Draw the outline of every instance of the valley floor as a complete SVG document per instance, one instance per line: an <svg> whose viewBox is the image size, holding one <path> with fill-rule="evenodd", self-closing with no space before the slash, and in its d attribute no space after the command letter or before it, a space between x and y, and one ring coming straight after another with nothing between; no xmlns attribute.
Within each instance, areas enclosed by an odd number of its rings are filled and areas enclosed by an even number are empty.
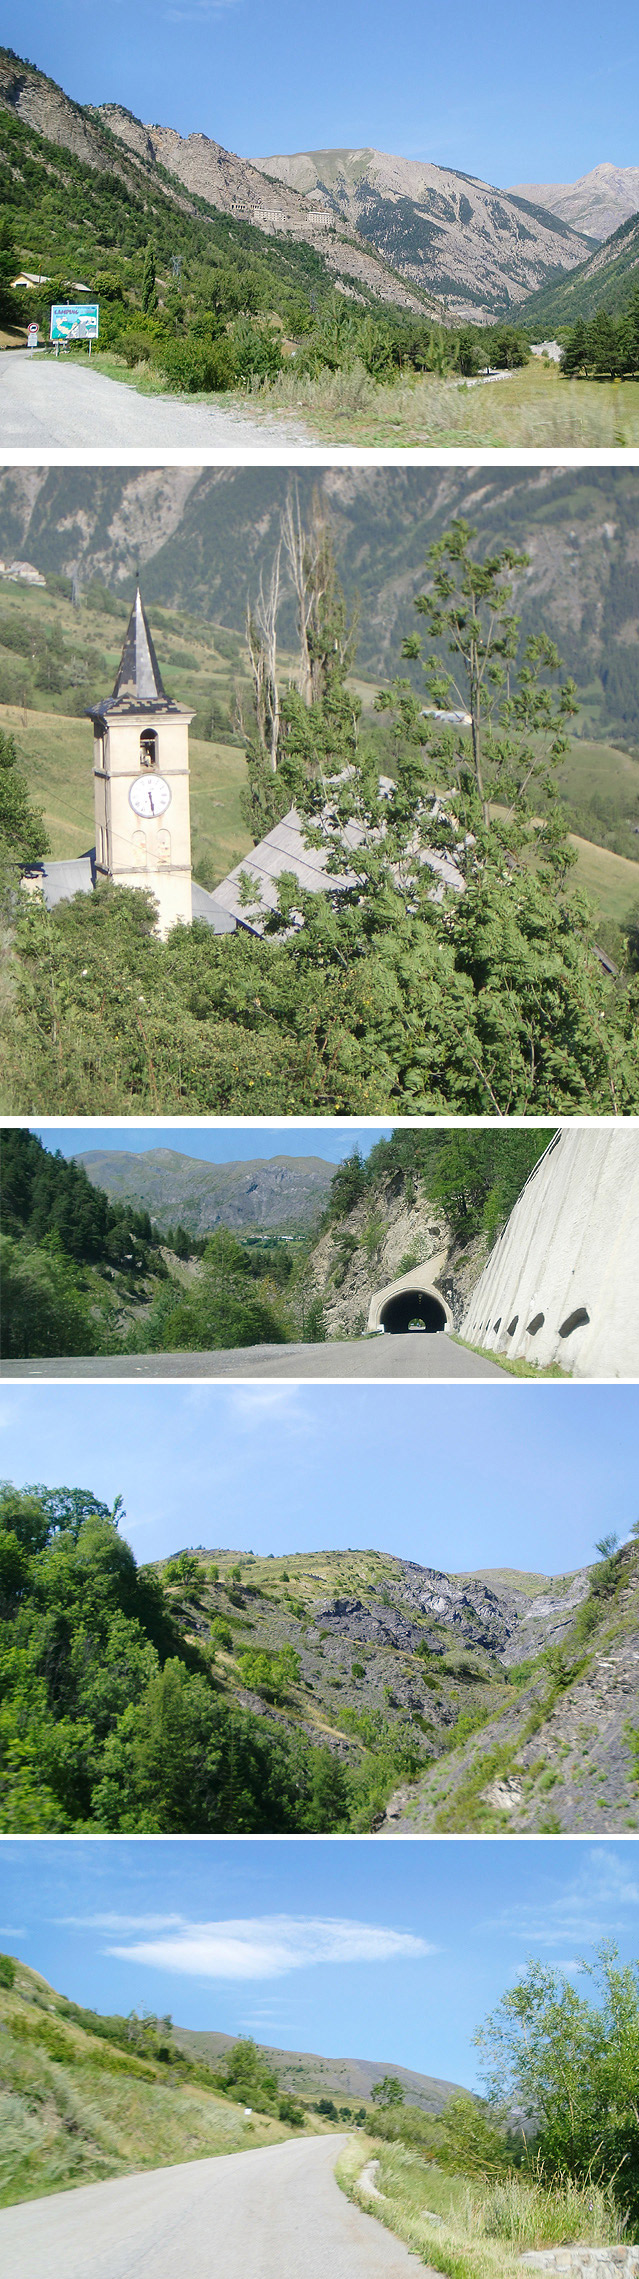
<svg viewBox="0 0 639 2279"><path fill-rule="evenodd" d="M5 447L76 446L240 447L342 445L350 456L354 447L534 447L621 448L639 445L639 382L565 381L557 369L536 362L482 385L430 374L390 386L378 385L359 364L311 381L290 371L252 397L238 395L184 397L164 391L145 366L126 374L115 359L98 357L92 365L13 350L0 355L0 440Z"/></svg>

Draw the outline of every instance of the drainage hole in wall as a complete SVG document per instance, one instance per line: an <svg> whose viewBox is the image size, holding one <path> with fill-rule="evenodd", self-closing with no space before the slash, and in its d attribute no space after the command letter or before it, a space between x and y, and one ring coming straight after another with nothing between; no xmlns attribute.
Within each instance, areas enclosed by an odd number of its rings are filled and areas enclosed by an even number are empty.
<svg viewBox="0 0 639 2279"><path fill-rule="evenodd" d="M514 1335L516 1329L518 1324L518 1317L516 1314L508 1325L507 1334L510 1336Z"/></svg>
<svg viewBox="0 0 639 2279"><path fill-rule="evenodd" d="M545 1317L543 1312L539 1312L533 1318L527 1328L526 1334L535 1336L544 1324Z"/></svg>
<svg viewBox="0 0 639 2279"><path fill-rule="evenodd" d="M571 1335L573 1331L582 1326L589 1324L590 1317L586 1308L582 1306L574 1310L561 1325L559 1332L560 1337L565 1338Z"/></svg>

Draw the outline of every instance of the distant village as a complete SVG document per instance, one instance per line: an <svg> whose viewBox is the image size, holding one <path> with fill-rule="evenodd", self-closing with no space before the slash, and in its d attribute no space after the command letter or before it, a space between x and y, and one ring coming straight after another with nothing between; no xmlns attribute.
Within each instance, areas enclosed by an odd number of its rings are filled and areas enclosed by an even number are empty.
<svg viewBox="0 0 639 2279"><path fill-rule="evenodd" d="M27 561L16 559L7 564L0 558L0 578L12 582L20 582L33 586L46 587L46 579L33 564Z"/></svg>

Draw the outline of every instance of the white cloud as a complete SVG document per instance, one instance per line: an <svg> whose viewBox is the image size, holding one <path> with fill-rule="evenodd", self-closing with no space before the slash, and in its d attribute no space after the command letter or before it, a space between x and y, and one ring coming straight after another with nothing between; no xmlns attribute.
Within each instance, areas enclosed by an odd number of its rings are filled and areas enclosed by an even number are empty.
<svg viewBox="0 0 639 2279"><path fill-rule="evenodd" d="M507 1907L498 1918L484 1927L509 1933L519 1940L528 1939L532 1945L549 1950L577 1940L596 1944L603 1939L619 1936L624 1928L628 1914L635 1912L639 1903L639 1883L633 1874L626 1848L612 1849L601 1846L580 1852L578 1871L554 1895L548 1886L535 1899Z"/></svg>
<svg viewBox="0 0 639 2279"><path fill-rule="evenodd" d="M227 1389L227 1399L233 1422L253 1429L262 1425L272 1417L279 1424L286 1422L306 1427L317 1421L309 1408L305 1407L298 1383L293 1382L237 1385Z"/></svg>
<svg viewBox="0 0 639 2279"><path fill-rule="evenodd" d="M110 1944L107 1951L118 1958L184 1975L231 1981L278 1979L292 1972L322 1964L380 1963L423 1957L438 1951L419 1937L384 1926L331 1918L301 1918L283 1915L269 1917L198 1923L171 1918L160 1927L165 1935L150 1938L130 1937L126 1944ZM143 1918L135 1928L140 1931L157 1927Z"/></svg>

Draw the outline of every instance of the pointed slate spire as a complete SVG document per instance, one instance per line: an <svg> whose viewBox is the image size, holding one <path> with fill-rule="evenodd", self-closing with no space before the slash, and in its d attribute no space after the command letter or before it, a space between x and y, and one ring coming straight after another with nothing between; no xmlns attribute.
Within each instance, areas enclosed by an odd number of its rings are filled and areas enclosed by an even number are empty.
<svg viewBox="0 0 639 2279"><path fill-rule="evenodd" d="M138 581L112 697L113 702L124 699L142 706L159 703L168 704L141 595Z"/></svg>

